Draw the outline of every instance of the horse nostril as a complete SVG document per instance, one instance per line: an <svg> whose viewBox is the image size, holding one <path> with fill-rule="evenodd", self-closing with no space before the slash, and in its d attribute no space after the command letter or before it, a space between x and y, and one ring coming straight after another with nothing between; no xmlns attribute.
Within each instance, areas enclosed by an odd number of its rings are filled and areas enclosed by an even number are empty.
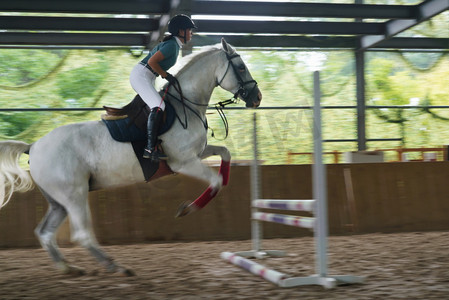
<svg viewBox="0 0 449 300"><path fill-rule="evenodd" d="M259 91L258 95L259 103L260 105L260 101L262 100L262 93Z"/></svg>

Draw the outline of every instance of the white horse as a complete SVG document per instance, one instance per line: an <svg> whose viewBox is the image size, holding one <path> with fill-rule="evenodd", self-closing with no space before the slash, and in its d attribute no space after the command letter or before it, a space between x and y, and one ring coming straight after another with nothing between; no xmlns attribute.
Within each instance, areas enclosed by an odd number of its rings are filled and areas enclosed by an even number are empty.
<svg viewBox="0 0 449 300"><path fill-rule="evenodd" d="M47 213L35 231L43 248L47 250L56 265L63 273L79 275L85 274L83 270L69 264L59 250L55 238L57 230L65 219L70 216L72 239L90 251L95 258L111 272L116 272L126 275L133 275L132 271L119 265L101 250L92 229L91 215L88 203L88 191L131 184L144 181L144 176L130 143L117 142L112 139L104 123L100 121L92 121L63 126L55 129L45 136L31 145L20 141L0 141L0 207L4 206L9 200L13 192L24 192L33 188L33 180L50 204ZM262 98L260 91L241 58L232 47L222 40L221 47L217 46L191 56L190 61L180 70L176 76L181 86L184 97L192 102L185 101L186 109L180 102L171 101L178 115L183 119L187 116L188 124L186 130L178 119L169 131L160 136L164 151L168 157L167 164L174 173L181 173L208 182L210 187L195 201L181 211L181 215L188 214L206 205L228 181L230 154L226 147L207 145L207 131L204 126L206 110L214 87L219 86L245 101L247 107L258 107ZM200 161L212 155L221 155L222 167L219 175ZM23 153L29 153L30 174L19 167L18 160ZM176 91L171 86L168 93L177 95Z"/></svg>

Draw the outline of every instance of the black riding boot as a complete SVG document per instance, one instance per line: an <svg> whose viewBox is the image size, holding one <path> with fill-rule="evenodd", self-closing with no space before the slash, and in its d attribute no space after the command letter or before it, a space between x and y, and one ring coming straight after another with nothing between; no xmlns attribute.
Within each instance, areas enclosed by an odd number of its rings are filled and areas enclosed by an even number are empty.
<svg viewBox="0 0 449 300"><path fill-rule="evenodd" d="M148 132L148 140L146 149L144 151L143 158L149 158L156 162L160 160L160 155L157 150L156 146L158 139L158 132L162 119L163 114L163 110L158 107L154 107L151 111L148 118L147 128Z"/></svg>

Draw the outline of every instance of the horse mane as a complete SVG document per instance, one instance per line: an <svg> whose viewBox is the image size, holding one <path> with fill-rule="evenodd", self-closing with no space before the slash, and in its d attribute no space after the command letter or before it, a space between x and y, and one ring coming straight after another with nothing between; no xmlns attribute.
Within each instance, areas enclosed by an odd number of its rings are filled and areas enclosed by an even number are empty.
<svg viewBox="0 0 449 300"><path fill-rule="evenodd" d="M177 76L181 75L200 59L217 51L222 50L221 43L216 45L206 47L199 52L190 54L182 58L179 62L180 70L176 73L176 77Z"/></svg>

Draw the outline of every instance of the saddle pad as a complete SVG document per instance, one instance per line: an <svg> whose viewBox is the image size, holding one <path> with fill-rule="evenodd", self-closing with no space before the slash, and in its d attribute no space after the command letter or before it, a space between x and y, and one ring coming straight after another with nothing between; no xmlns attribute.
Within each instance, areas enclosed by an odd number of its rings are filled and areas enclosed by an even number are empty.
<svg viewBox="0 0 449 300"><path fill-rule="evenodd" d="M166 104L165 111L164 121L159 131L159 135L161 135L168 131L172 126L175 120L176 114L176 112L174 108L170 102L166 101L165 104Z"/></svg>
<svg viewBox="0 0 449 300"><path fill-rule="evenodd" d="M147 117L142 123L144 124L135 124L135 122L131 122L130 117L125 116L110 118L106 115L102 115L102 120L106 125L110 133L114 140L121 142L126 142L141 141L146 140L147 135L146 131L141 129L146 128ZM165 112L164 121L159 131L159 135L161 135L168 131L172 126L176 117L176 113L172 105L168 102L166 102L166 107Z"/></svg>
<svg viewBox="0 0 449 300"><path fill-rule="evenodd" d="M131 122L130 117L125 117L127 118L115 120L111 120L101 119L106 125L113 139L120 142L146 141L146 132L144 132L136 126L134 122Z"/></svg>

